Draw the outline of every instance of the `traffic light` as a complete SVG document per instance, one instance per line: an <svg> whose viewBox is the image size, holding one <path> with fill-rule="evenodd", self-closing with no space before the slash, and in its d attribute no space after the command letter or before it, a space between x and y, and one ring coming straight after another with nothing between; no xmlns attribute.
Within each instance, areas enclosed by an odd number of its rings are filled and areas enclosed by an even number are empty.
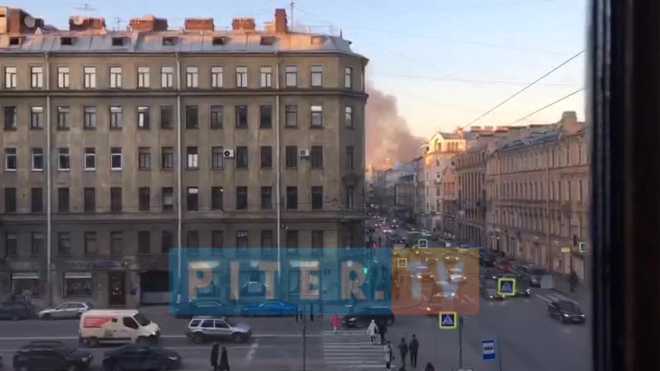
<svg viewBox="0 0 660 371"><path fill-rule="evenodd" d="M368 267L364 267L363 270L364 274L367 274L369 269Z"/></svg>

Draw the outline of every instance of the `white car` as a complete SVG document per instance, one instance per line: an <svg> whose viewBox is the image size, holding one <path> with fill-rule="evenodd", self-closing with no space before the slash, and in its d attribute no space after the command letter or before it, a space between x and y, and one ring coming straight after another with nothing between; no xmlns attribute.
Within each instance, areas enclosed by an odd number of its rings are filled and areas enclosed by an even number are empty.
<svg viewBox="0 0 660 371"><path fill-rule="evenodd" d="M38 314L39 319L71 318L80 318L84 312L92 309L92 305L87 302L64 302L55 307L56 308L42 310Z"/></svg>

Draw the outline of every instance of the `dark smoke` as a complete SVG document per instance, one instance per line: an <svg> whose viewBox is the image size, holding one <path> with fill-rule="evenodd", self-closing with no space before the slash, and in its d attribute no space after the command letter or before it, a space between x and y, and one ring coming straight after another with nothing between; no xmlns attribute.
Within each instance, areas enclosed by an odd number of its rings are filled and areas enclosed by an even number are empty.
<svg viewBox="0 0 660 371"><path fill-rule="evenodd" d="M426 140L412 134L406 120L398 114L397 102L396 97L384 93L369 84L367 90L369 96L366 108L366 162L377 168L389 167L386 159L390 159L392 164L398 161L403 162L409 161L418 156L420 147Z"/></svg>

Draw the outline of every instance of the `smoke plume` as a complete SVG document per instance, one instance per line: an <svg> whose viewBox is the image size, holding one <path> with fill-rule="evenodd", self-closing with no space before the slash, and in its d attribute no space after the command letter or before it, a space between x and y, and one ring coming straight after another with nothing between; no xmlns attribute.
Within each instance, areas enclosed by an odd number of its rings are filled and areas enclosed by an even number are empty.
<svg viewBox="0 0 660 371"><path fill-rule="evenodd" d="M366 108L366 162L376 168L386 168L397 162L404 162L409 161L418 156L420 146L426 141L422 138L414 136L411 132L406 119L398 114L397 101L395 96L388 95L368 84L367 89L369 96Z"/></svg>

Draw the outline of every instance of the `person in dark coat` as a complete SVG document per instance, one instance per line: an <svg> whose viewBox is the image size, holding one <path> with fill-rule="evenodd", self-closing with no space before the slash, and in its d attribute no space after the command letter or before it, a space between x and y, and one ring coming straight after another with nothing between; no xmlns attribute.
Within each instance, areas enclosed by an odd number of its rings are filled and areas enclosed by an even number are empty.
<svg viewBox="0 0 660 371"><path fill-rule="evenodd" d="M221 355L220 360L218 367L218 371L230 371L230 368L228 359L227 350L225 346L223 346L221 351Z"/></svg>
<svg viewBox="0 0 660 371"><path fill-rule="evenodd" d="M418 368L417 367L417 356L419 347L419 343L417 338L415 334L413 334L410 342L408 347L410 352L410 361L413 368L414 369Z"/></svg>
<svg viewBox="0 0 660 371"><path fill-rule="evenodd" d="M377 324L378 328L378 332L380 336L381 341L381 345L385 345L385 335L387 331L387 328L385 323L381 321L380 320Z"/></svg>
<svg viewBox="0 0 660 371"><path fill-rule="evenodd" d="M215 371L219 370L218 369L219 348L219 343L215 341L212 347L212 348L210 361L212 369Z"/></svg>
<svg viewBox="0 0 660 371"><path fill-rule="evenodd" d="M426 366L424 371L435 371L435 370L431 362L428 362Z"/></svg>
<svg viewBox="0 0 660 371"><path fill-rule="evenodd" d="M401 338L401 342L399 345L400 356L401 355L402 368L405 369L406 359L407 354L409 349L408 350L408 346L405 340L405 338Z"/></svg>

